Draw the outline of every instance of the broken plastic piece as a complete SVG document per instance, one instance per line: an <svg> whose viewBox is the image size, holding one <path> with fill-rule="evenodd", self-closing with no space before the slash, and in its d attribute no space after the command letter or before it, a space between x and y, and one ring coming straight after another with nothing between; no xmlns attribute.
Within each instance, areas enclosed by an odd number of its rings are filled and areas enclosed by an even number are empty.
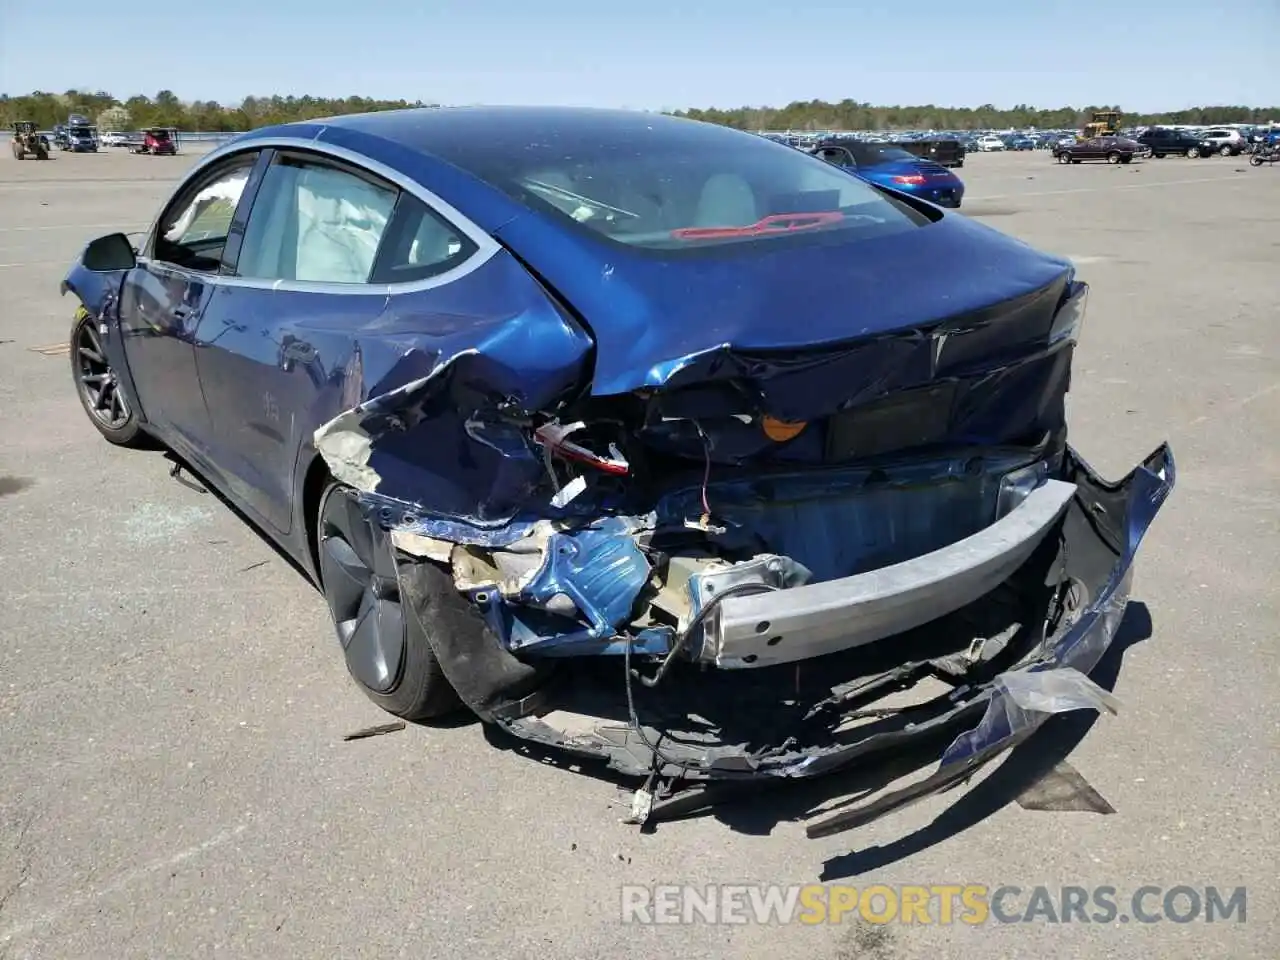
<svg viewBox="0 0 1280 960"><path fill-rule="evenodd" d="M639 789L633 794L629 814L622 822L629 824L644 825L650 820L654 803L654 796L651 790L646 786Z"/></svg>
<svg viewBox="0 0 1280 960"><path fill-rule="evenodd" d="M1043 670L1027 669L1011 670L997 676L992 683L991 699L978 726L956 738L944 755L941 766L945 767L961 758L977 754L992 744L1033 730L1049 716L1081 709L1092 709L1117 714L1120 701L1075 667L1064 666ZM1118 625L1118 621L1107 626L1111 634ZM1127 601L1127 584L1121 593Z"/></svg>
<svg viewBox="0 0 1280 960"><path fill-rule="evenodd" d="M561 510L586 489L586 481L584 477L577 476L551 498L551 505Z"/></svg>

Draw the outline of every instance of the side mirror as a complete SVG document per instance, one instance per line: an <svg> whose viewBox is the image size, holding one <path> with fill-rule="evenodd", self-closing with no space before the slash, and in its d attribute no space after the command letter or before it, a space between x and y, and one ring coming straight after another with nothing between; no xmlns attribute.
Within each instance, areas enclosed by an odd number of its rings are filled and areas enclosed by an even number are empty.
<svg viewBox="0 0 1280 960"><path fill-rule="evenodd" d="M97 238L89 243L82 254L81 261L85 268L94 272L108 272L132 269L137 263L136 252L127 236L122 233L114 233Z"/></svg>

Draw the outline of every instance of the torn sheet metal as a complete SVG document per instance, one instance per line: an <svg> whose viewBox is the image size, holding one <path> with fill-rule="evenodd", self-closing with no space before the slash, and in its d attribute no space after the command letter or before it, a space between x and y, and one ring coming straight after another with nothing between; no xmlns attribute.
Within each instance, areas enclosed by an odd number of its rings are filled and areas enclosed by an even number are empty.
<svg viewBox="0 0 1280 960"><path fill-rule="evenodd" d="M1128 598L1131 566L1143 536L1176 481L1172 451L1162 445L1119 484L1102 480L1070 449L1059 478L1079 488L1044 564L1063 585L1072 580L1086 588L1089 600L1062 629L1049 632L1017 662L985 682L954 686L948 693L904 711L876 711L855 731L833 740L809 727L812 715L793 727L775 726L768 741L672 737L641 719L643 734L625 724L599 725L590 733L563 734L534 716L497 719L513 735L584 758L594 756L625 774L640 776L652 773L684 781L818 776L926 743L952 732L935 774L920 783L867 804L850 807L808 830L812 837L840 832L967 778L977 766L1026 738L1055 712L1082 707L1115 706L1086 677L1116 636ZM728 683L743 675L724 671L701 676L699 683ZM900 663L886 689L900 689L910 672ZM733 714L742 723L750 720L741 701ZM654 706L637 693L641 714ZM845 697L843 706L855 705L856 697ZM876 647L897 644L892 638Z"/></svg>
<svg viewBox="0 0 1280 960"><path fill-rule="evenodd" d="M370 421L383 420L383 429L406 429L407 425L397 415L414 404L421 404L425 399L431 384L449 367L463 357L476 355L476 350L465 350L439 363L426 375L355 406L320 426L314 433L313 442L335 479L362 492L371 493L376 491L381 478L369 463L374 437L365 426Z"/></svg>

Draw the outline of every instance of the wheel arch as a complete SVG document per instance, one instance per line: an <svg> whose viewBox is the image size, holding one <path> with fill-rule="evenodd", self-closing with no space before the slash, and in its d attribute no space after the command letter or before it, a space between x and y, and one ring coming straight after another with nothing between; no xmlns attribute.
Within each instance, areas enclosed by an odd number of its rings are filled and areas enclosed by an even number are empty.
<svg viewBox="0 0 1280 960"><path fill-rule="evenodd" d="M325 462L318 452L311 449L305 470L301 472L302 479L299 493L300 515L297 519L305 548L309 571L316 584L320 584L318 525L319 510L324 492L334 479Z"/></svg>

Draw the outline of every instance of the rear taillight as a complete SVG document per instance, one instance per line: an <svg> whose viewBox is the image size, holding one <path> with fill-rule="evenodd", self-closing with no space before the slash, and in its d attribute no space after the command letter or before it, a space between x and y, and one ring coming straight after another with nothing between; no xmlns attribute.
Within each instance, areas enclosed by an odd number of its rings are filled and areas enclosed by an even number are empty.
<svg viewBox="0 0 1280 960"><path fill-rule="evenodd" d="M900 175L892 177L892 181L897 184L914 185L923 184L925 181L925 176L917 174L915 175Z"/></svg>

